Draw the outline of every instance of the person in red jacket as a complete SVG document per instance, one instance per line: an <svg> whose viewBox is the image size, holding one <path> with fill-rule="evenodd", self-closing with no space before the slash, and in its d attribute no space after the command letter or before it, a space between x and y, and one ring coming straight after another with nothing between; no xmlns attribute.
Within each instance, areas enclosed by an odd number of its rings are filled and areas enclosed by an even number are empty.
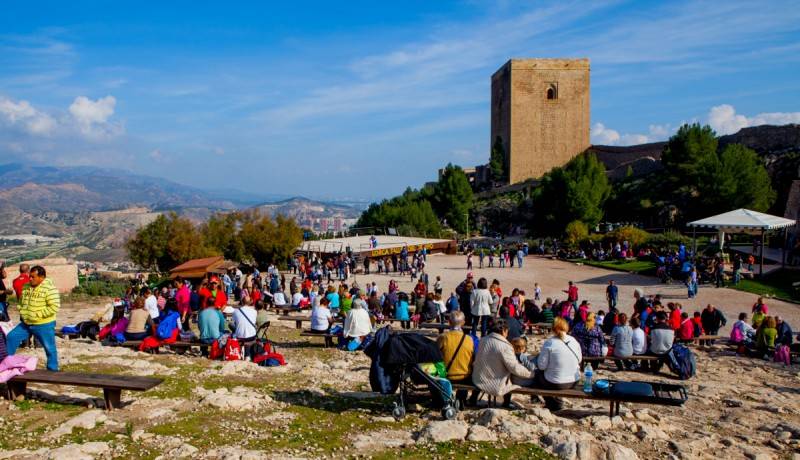
<svg viewBox="0 0 800 460"><path fill-rule="evenodd" d="M214 300L213 305L219 309L224 308L227 304L227 298L223 289L219 288L220 282L216 276L212 276L207 285L204 286L199 289L198 293L201 298L201 305L207 305L208 299L213 298Z"/></svg>
<svg viewBox="0 0 800 460"><path fill-rule="evenodd" d="M694 323L694 337L698 337L706 334L702 325L702 317L701 313L696 311L693 315L692 319Z"/></svg>
<svg viewBox="0 0 800 460"><path fill-rule="evenodd" d="M13 280L12 284L18 301L21 302L21 297L23 286L29 282L30 278L29 274L30 266L27 264L21 264L19 267L19 271L20 275Z"/></svg>
<svg viewBox="0 0 800 460"><path fill-rule="evenodd" d="M176 288L175 299L177 309L181 316L182 329L186 331L189 330L190 309L191 291L187 285L183 281L182 277L179 276L174 279L174 287Z"/></svg>
<svg viewBox="0 0 800 460"><path fill-rule="evenodd" d="M678 303L669 302L668 305L669 311L670 309L668 323L671 329L677 332L680 328L682 322L681 315L681 305Z"/></svg>
<svg viewBox="0 0 800 460"><path fill-rule="evenodd" d="M681 322L676 334L678 339L683 342L689 342L693 340L694 336L694 321L690 319L688 313L682 312L680 316Z"/></svg>

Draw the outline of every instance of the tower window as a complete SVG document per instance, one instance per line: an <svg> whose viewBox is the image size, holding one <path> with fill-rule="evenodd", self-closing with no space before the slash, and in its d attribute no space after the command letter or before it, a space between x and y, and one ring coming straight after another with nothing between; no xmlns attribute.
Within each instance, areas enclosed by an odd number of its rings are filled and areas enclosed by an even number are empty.
<svg viewBox="0 0 800 460"><path fill-rule="evenodd" d="M546 95L547 100L554 100L558 99L558 90L557 85L556 83L552 83L547 86Z"/></svg>

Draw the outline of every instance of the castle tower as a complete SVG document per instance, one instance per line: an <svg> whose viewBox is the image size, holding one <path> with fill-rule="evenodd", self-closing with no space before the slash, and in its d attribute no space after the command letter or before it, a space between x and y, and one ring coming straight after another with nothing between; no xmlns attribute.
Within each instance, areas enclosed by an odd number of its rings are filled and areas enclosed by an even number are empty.
<svg viewBox="0 0 800 460"><path fill-rule="evenodd" d="M505 154L505 169L511 184L534 178L539 178L554 167L562 166L590 146L590 67L588 59L511 59L491 76L491 133L490 146L494 145L497 137L501 138Z"/></svg>

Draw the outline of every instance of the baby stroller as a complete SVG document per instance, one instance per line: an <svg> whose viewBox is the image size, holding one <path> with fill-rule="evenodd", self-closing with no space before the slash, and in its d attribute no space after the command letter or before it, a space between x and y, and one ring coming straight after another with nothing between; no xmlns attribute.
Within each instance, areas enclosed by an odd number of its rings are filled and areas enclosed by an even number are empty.
<svg viewBox="0 0 800 460"><path fill-rule="evenodd" d="M412 391L419 391L423 384L430 392L432 401L439 406L443 417L449 420L455 418L458 412L457 400L448 380L430 375L419 366L424 363L437 363L443 361L441 352L433 341L420 334L412 333L394 334L389 325L378 330L373 341L365 348L365 352L372 360L370 371L370 381L373 391L379 391L383 394L398 394L391 414L397 419L402 419L406 413L406 403Z"/></svg>

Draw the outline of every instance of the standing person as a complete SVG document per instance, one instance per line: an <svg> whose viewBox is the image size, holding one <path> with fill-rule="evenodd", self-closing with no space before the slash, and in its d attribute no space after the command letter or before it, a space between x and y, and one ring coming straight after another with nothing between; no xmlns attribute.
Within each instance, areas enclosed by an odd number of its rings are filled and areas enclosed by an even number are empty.
<svg viewBox="0 0 800 460"><path fill-rule="evenodd" d="M484 266L485 250L482 246L479 250L479 268L481 268L481 270Z"/></svg>
<svg viewBox="0 0 800 460"><path fill-rule="evenodd" d="M9 355L14 355L18 347L32 335L41 343L44 348L47 358L47 370L54 371L59 371L57 350L55 340L55 333L56 315L60 307L60 294L51 279L47 278L45 268L37 265L30 269L30 280L23 288L19 312L21 319L17 326L7 335L7 351Z"/></svg>
<svg viewBox="0 0 800 460"><path fill-rule="evenodd" d="M14 293L13 287L6 286L5 281L7 277L7 273L6 268L4 264L0 264L0 320L5 321L9 320L8 309L8 296Z"/></svg>
<svg viewBox="0 0 800 460"><path fill-rule="evenodd" d="M606 296L608 303L609 309L615 309L617 304L618 294L618 288L613 280L609 280L609 283L606 289Z"/></svg>
<svg viewBox="0 0 800 460"><path fill-rule="evenodd" d="M473 266L473 260L472 262L473 256L473 252L471 251L470 250L467 254L467 270L470 271L472 270Z"/></svg>
<svg viewBox="0 0 800 460"><path fill-rule="evenodd" d="M714 305L708 304L701 314L701 320L702 328L706 334L713 336L718 335L720 328L726 325L727 321L724 315L720 310L716 309ZM710 340L706 342L712 346L715 341Z"/></svg>
<svg viewBox="0 0 800 460"><path fill-rule="evenodd" d="M14 279L12 283L15 294L17 298L18 303L21 302L21 298L24 284L25 286L30 280L29 272L31 267L27 264L21 264L19 267L19 276Z"/></svg>
<svg viewBox="0 0 800 460"><path fill-rule="evenodd" d="M491 317L491 310L492 296L488 289L488 283L486 278L480 278L477 285L477 289L472 291L470 305L471 305L472 325L472 334L477 336L477 328L479 323L481 330L481 337L485 336L487 330L489 318Z"/></svg>
<svg viewBox="0 0 800 460"><path fill-rule="evenodd" d="M191 302L191 291L187 285L183 281L179 275L175 280L175 286L177 290L175 295L176 307L181 316L182 328L185 332L189 330L189 323L191 308L190 304Z"/></svg>
<svg viewBox="0 0 800 460"><path fill-rule="evenodd" d="M577 309L578 305L578 301L579 295L578 287L572 281L568 281L568 289L563 291L567 294L567 300L573 304L573 308Z"/></svg>
<svg viewBox="0 0 800 460"><path fill-rule="evenodd" d="M516 254L518 266L521 269L523 266L523 259L525 256L525 254L521 246L519 246Z"/></svg>
<svg viewBox="0 0 800 460"><path fill-rule="evenodd" d="M688 297L693 298L697 295L698 289L698 275L696 267L692 266L690 270L689 275L687 279L687 283Z"/></svg>
<svg viewBox="0 0 800 460"><path fill-rule="evenodd" d="M158 302L156 296L152 294L152 292L149 287L144 287L142 290L141 295L145 300L145 308L148 312L152 320L157 323L159 319L160 313L158 306Z"/></svg>
<svg viewBox="0 0 800 460"><path fill-rule="evenodd" d="M455 291L459 299L459 309L464 313L466 322L472 325L471 304L471 294L475 287L473 279L473 274L469 272L465 280L457 286Z"/></svg>
<svg viewBox="0 0 800 460"><path fill-rule="evenodd" d="M725 267L724 264L724 260L720 255L715 261L715 287L719 288L720 287L725 287L724 276L724 271Z"/></svg>
<svg viewBox="0 0 800 460"><path fill-rule="evenodd" d="M733 282L735 286L739 284L741 277L742 264L742 260L741 255L737 253L734 258L733 263L733 275L734 279Z"/></svg>

